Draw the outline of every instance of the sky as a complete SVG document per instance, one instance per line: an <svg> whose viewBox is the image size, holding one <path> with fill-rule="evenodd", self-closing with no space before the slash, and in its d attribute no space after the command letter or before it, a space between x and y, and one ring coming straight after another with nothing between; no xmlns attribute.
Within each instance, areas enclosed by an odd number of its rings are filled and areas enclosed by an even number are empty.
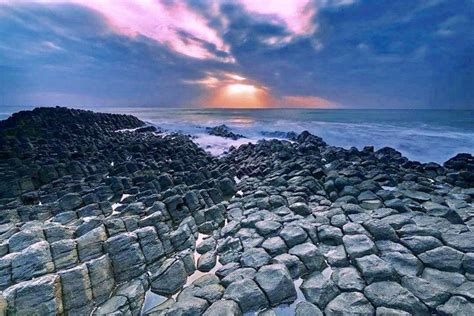
<svg viewBox="0 0 474 316"><path fill-rule="evenodd" d="M200 107L260 108L285 107L327 108L395 108L474 109L474 0L158 0L42 0L36 1L0 0L0 106L67 106L102 107L143 106L195 108Z"/></svg>

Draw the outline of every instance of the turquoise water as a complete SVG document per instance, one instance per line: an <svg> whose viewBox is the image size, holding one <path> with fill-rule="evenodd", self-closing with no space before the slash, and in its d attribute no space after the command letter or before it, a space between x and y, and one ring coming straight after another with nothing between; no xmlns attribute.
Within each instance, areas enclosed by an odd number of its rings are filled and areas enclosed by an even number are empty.
<svg viewBox="0 0 474 316"><path fill-rule="evenodd" d="M369 110L333 109L329 110L317 109L178 109L135 108L101 108L104 112L133 114L146 121L171 131L179 131L196 136L197 142L214 154L220 154L231 145L237 146L243 143L256 141L265 137L261 133L278 131L283 132L307 130L314 134L322 137L328 144L348 148L352 146L360 148L370 144L378 148L388 146L397 149L410 159L425 162L433 161L441 163L460 152L474 153L474 110ZM242 140L232 141L207 135L204 127L226 124L234 131L248 137ZM10 112L2 109L4 119Z"/></svg>

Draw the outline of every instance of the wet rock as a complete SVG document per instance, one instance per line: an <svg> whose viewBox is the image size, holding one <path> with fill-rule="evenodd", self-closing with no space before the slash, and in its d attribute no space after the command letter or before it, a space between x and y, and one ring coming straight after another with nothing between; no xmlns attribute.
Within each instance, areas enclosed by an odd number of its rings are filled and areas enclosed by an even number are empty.
<svg viewBox="0 0 474 316"><path fill-rule="evenodd" d="M77 193L68 193L61 197L58 202L61 208L62 209L66 211L76 209L83 205L83 202L81 196Z"/></svg>
<svg viewBox="0 0 474 316"><path fill-rule="evenodd" d="M315 305L311 303L304 301L297 303L297 305L295 311L295 315L298 316L322 316L323 314L319 308Z"/></svg>
<svg viewBox="0 0 474 316"><path fill-rule="evenodd" d="M365 296L370 300L375 307L384 307L398 309L417 315L429 315L427 307L415 296L409 291L396 282L387 281L383 282L377 282L370 285L365 288L364 291Z"/></svg>
<svg viewBox="0 0 474 316"><path fill-rule="evenodd" d="M306 299L310 302L317 305L320 308L325 308L328 303L337 296L340 292L337 287L331 279L316 271L312 273L305 279L300 287Z"/></svg>
<svg viewBox="0 0 474 316"><path fill-rule="evenodd" d="M235 302L231 300L219 300L211 305L206 311L203 315L204 316L228 316L232 315L234 316L238 316L242 315L241 311L238 304Z"/></svg>
<svg viewBox="0 0 474 316"><path fill-rule="evenodd" d="M286 253L288 249L285 243L282 238L278 237L273 237L264 241L261 246L267 251L267 253L271 255L271 256L275 256Z"/></svg>
<svg viewBox="0 0 474 316"><path fill-rule="evenodd" d="M317 247L310 243L304 243L293 247L289 250L289 254L297 256L302 262L308 271L318 271L322 270L325 266L324 258L320 251L319 251Z"/></svg>
<svg viewBox="0 0 474 316"><path fill-rule="evenodd" d="M402 286L406 288L424 303L424 304L433 309L447 301L450 296L449 292L437 285L421 278L413 276L402 277Z"/></svg>
<svg viewBox="0 0 474 316"><path fill-rule="evenodd" d="M70 268L74 266L78 263L78 255L75 241L71 239L65 239L67 240L58 241L50 244L51 253L54 263L56 270L66 269Z"/></svg>
<svg viewBox="0 0 474 316"><path fill-rule="evenodd" d="M247 279L253 279L256 273L256 270L252 268L240 268L242 269L237 269L234 271L230 273L221 280L221 283L226 287L230 285L232 283L240 280Z"/></svg>
<svg viewBox="0 0 474 316"><path fill-rule="evenodd" d="M279 264L273 264L262 267L257 273L255 277L255 280L259 286L264 292L270 303L270 305L275 306L282 303L288 303L293 302L296 298L296 292L292 278L286 266Z"/></svg>
<svg viewBox="0 0 474 316"><path fill-rule="evenodd" d="M450 247L443 246L436 248L432 249L418 255L419 259L427 266L441 270L448 271L459 271L461 267L464 254Z"/></svg>
<svg viewBox="0 0 474 316"><path fill-rule="evenodd" d="M247 250L242 253L241 262L242 266L245 267L249 267L257 269L270 262L271 258L265 250L261 248L254 248Z"/></svg>
<svg viewBox="0 0 474 316"><path fill-rule="evenodd" d="M440 240L434 237L430 236L409 236L401 239L401 242L410 249L413 253L418 254L439 247L443 245Z"/></svg>
<svg viewBox="0 0 474 316"><path fill-rule="evenodd" d="M358 268L361 272L363 276L367 283L371 283L379 281L396 280L398 276L397 275L393 267L388 263L383 260L379 257L375 255L370 255L362 257L356 259L356 264Z"/></svg>
<svg viewBox="0 0 474 316"><path fill-rule="evenodd" d="M151 278L151 285L153 292L162 295L171 295L178 291L185 283L187 278L187 274L183 263L181 260L167 259L158 270L152 273Z"/></svg>
<svg viewBox="0 0 474 316"><path fill-rule="evenodd" d="M297 278L305 272L306 272L306 269L304 265L299 259L298 257L285 253L284 253L273 258L272 263L282 264L285 265L293 279Z"/></svg>
<svg viewBox="0 0 474 316"><path fill-rule="evenodd" d="M49 244L44 241L42 241L28 247L16 256L12 258L11 264L12 268L12 279L16 282L29 280L35 277L38 277L54 271L54 264L51 256Z"/></svg>
<svg viewBox="0 0 474 316"><path fill-rule="evenodd" d="M272 221L269 220L265 221L256 222L255 227L260 235L265 236L275 234L278 232L281 227L281 224L275 221Z"/></svg>
<svg viewBox="0 0 474 316"><path fill-rule="evenodd" d="M250 279L244 279L231 283L226 289L224 295L224 299L230 299L238 303L239 306L243 312L256 311L260 309L264 308L268 306L268 302L264 294L254 281Z"/></svg>
<svg viewBox="0 0 474 316"><path fill-rule="evenodd" d="M452 296L446 303L438 307L436 310L440 315L470 315L474 309L474 304L465 298L460 296Z"/></svg>
<svg viewBox="0 0 474 316"><path fill-rule="evenodd" d="M99 303L106 301L115 286L115 281L113 275L113 269L109 257L107 255L91 260L86 263L88 271L91 284L92 295L94 300Z"/></svg>
<svg viewBox="0 0 474 316"><path fill-rule="evenodd" d="M286 226L280 231L279 235L285 242L290 248L298 244L305 242L308 237L308 236L304 229L298 226Z"/></svg>
<svg viewBox="0 0 474 316"><path fill-rule="evenodd" d="M407 253L393 252L386 252L380 257L385 261L391 265L395 270L399 276L413 276L420 275L424 267L420 260L419 260L413 255Z"/></svg>
<svg viewBox="0 0 474 316"><path fill-rule="evenodd" d="M217 259L215 253L209 252L200 256L197 263L197 269L200 271L205 272L209 272L216 264Z"/></svg>
<svg viewBox="0 0 474 316"><path fill-rule="evenodd" d="M358 271L352 267L348 267L344 268L335 269L331 276L331 277L335 284L343 291L361 291L365 288L365 283Z"/></svg>
<svg viewBox="0 0 474 316"><path fill-rule="evenodd" d="M21 315L31 315L35 314L48 315L57 315L63 313L62 294L60 278L58 275L47 275L33 280L19 283L9 288L3 292L3 295L6 299L8 309L15 311L16 314Z"/></svg>
<svg viewBox="0 0 474 316"><path fill-rule="evenodd" d="M371 239L365 235L361 234L362 235L345 235L343 238L343 242L346 250L349 256L353 259L357 258L371 254L375 254L377 252L377 248Z"/></svg>
<svg viewBox="0 0 474 316"><path fill-rule="evenodd" d="M207 301L199 298L190 298L186 300L179 301L175 304L167 311L166 315L202 315L205 311L207 309L208 305Z"/></svg>
<svg viewBox="0 0 474 316"><path fill-rule="evenodd" d="M103 226L99 226L85 234L76 239L78 253L80 261L83 262L99 257L103 254L103 244L107 237L105 230Z"/></svg>
<svg viewBox="0 0 474 316"><path fill-rule="evenodd" d="M92 303L92 290L87 268L85 265L81 265L68 270L60 271L59 274L61 280L63 303L64 311L71 314L90 314L93 308Z"/></svg>
<svg viewBox="0 0 474 316"><path fill-rule="evenodd" d="M330 302L329 302L324 311L328 315L347 315L351 314L362 315L374 315L374 309L371 304L363 294L359 292L346 292L340 294Z"/></svg>

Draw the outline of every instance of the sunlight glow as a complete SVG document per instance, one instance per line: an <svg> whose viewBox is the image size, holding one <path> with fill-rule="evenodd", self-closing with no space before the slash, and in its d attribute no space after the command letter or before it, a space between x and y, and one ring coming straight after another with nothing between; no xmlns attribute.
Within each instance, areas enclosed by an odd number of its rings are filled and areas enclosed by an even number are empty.
<svg viewBox="0 0 474 316"><path fill-rule="evenodd" d="M257 88L256 87L252 85L240 84L231 84L227 86L227 92L234 95L237 94L254 94L257 90Z"/></svg>

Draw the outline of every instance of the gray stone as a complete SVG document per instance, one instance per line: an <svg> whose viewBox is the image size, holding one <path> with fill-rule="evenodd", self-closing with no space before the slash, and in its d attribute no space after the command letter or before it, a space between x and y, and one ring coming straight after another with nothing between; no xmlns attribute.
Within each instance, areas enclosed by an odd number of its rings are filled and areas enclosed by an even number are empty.
<svg viewBox="0 0 474 316"><path fill-rule="evenodd" d="M62 292L64 311L70 314L81 314L85 313L90 314L93 308L92 300L93 296L87 268L85 265L81 265L68 270L59 271L59 275L61 279Z"/></svg>
<svg viewBox="0 0 474 316"><path fill-rule="evenodd" d="M402 286L406 288L423 302L424 304L433 309L447 301L451 294L446 290L438 285L418 277L409 276L402 278Z"/></svg>
<svg viewBox="0 0 474 316"><path fill-rule="evenodd" d="M377 307L376 310L376 315L379 316L410 316L413 315L409 313L401 310L397 309L382 307Z"/></svg>
<svg viewBox="0 0 474 316"><path fill-rule="evenodd" d="M229 274L221 280L221 283L226 287L230 285L232 283L240 280L247 279L253 279L256 274L256 270L252 268L242 268L234 271Z"/></svg>
<svg viewBox="0 0 474 316"><path fill-rule="evenodd" d="M296 214L304 216L309 215L312 213L310 208L306 204L301 202L298 202L290 205L290 209Z"/></svg>
<svg viewBox="0 0 474 316"><path fill-rule="evenodd" d="M278 237L271 237L263 242L261 246L266 250L268 254L269 254L273 257L287 252L288 249L285 243L282 238Z"/></svg>
<svg viewBox="0 0 474 316"><path fill-rule="evenodd" d="M158 270L151 274L151 285L153 292L162 295L171 295L177 292L185 283L187 278L187 274L183 263L181 260L167 259Z"/></svg>
<svg viewBox="0 0 474 316"><path fill-rule="evenodd" d="M343 235L341 230L339 228L326 225L325 225L318 227L318 237L321 242L326 243L332 245L337 245L342 244L342 239Z"/></svg>
<svg viewBox="0 0 474 316"><path fill-rule="evenodd" d="M353 259L358 258L367 255L374 254L378 251L373 241L367 236L362 234L360 235L344 235L343 240L346 251L352 260Z"/></svg>
<svg viewBox="0 0 474 316"><path fill-rule="evenodd" d="M270 305L275 306L282 303L292 303L296 298L296 292L292 278L286 266L279 264L273 264L262 267L257 273L255 277L255 280L259 286L264 292L270 303Z"/></svg>
<svg viewBox="0 0 474 316"><path fill-rule="evenodd" d="M474 252L474 234L471 230L467 232L459 233L444 233L443 232L442 237L446 245L461 251L466 252Z"/></svg>
<svg viewBox="0 0 474 316"><path fill-rule="evenodd" d="M103 256L93 260L91 260L86 263L89 273L90 280L93 297L95 301L100 304L107 300L114 288L115 284L111 262L107 254Z"/></svg>
<svg viewBox="0 0 474 316"><path fill-rule="evenodd" d="M386 252L380 257L385 261L389 263L395 270L399 276L413 276L420 275L423 270L424 266L418 258L413 255L405 253L395 252Z"/></svg>
<svg viewBox="0 0 474 316"><path fill-rule="evenodd" d="M377 282L371 284L364 289L364 294L372 303L376 307L383 307L399 309L417 315L429 315L429 312L427 308L419 299L406 289L396 282L387 281L383 282Z"/></svg>
<svg viewBox="0 0 474 316"><path fill-rule="evenodd" d="M107 239L107 235L103 226L99 226L85 234L76 239L78 253L80 261L83 262L99 257L103 255L103 242Z"/></svg>
<svg viewBox="0 0 474 316"><path fill-rule="evenodd" d="M461 267L464 254L450 247L442 246L437 248L427 251L418 255L418 257L426 266L434 268L441 270L454 272L459 271Z"/></svg>
<svg viewBox="0 0 474 316"><path fill-rule="evenodd" d="M268 306L268 302L264 294L254 281L247 279L243 279L232 283L226 288L224 295L224 299L230 299L236 301L240 307L243 312L256 311L260 309L264 308Z"/></svg>
<svg viewBox="0 0 474 316"><path fill-rule="evenodd" d="M19 283L9 288L3 292L3 295L6 299L8 310L12 311L17 315L60 315L63 313L63 309L61 284L59 276L51 274L29 281Z"/></svg>
<svg viewBox="0 0 474 316"><path fill-rule="evenodd" d="M206 310L208 308L208 304L206 300L198 298L189 298L185 300L178 300L178 302L170 307L166 314L170 316L202 315Z"/></svg>
<svg viewBox="0 0 474 316"><path fill-rule="evenodd" d="M281 264L285 265L288 270L289 271L292 278L297 278L301 275L306 271L306 269L304 265L299 259L299 258L293 255L287 254L286 253L277 256L273 258L272 263Z"/></svg>
<svg viewBox="0 0 474 316"><path fill-rule="evenodd" d="M207 252L199 257L198 260L197 265L197 269L202 272L209 272L216 264L217 259L215 253L211 252Z"/></svg>
<svg viewBox="0 0 474 316"><path fill-rule="evenodd" d="M209 302L213 303L221 299L225 290L225 289L222 285L218 284L209 284L211 285L207 285L200 288L194 292L194 296L204 299Z"/></svg>
<svg viewBox="0 0 474 316"><path fill-rule="evenodd" d="M276 233L280 230L281 226L282 225L278 222L270 220L266 220L264 221L260 221L255 224L255 227L260 235L264 236L277 234Z"/></svg>
<svg viewBox="0 0 474 316"><path fill-rule="evenodd" d="M20 252L30 246L36 243L44 240L44 235L42 230L35 229L33 230L23 230L14 234L9 238L8 243L9 248L11 252Z"/></svg>
<svg viewBox="0 0 474 316"><path fill-rule="evenodd" d="M462 274L455 272L440 271L440 270L429 268L428 267L423 270L422 278L425 279L446 289L451 289L459 286L465 282L466 278Z"/></svg>
<svg viewBox="0 0 474 316"><path fill-rule="evenodd" d="M410 249L413 253L418 254L439 247L443 245L440 240L434 237L430 236L406 236L408 237L401 238L401 242Z"/></svg>
<svg viewBox="0 0 474 316"><path fill-rule="evenodd" d="M196 250L199 254L203 254L210 251L214 250L216 246L216 241L214 238L210 237L205 239L199 244L197 246Z"/></svg>
<svg viewBox="0 0 474 316"><path fill-rule="evenodd" d="M349 262L344 246L342 245L333 246L324 244L320 244L319 249L323 255L326 259L329 265L333 267L344 267L349 265Z"/></svg>
<svg viewBox="0 0 474 316"><path fill-rule="evenodd" d="M397 241L398 237L395 231L389 224L378 221L373 220L363 224L364 226L376 240L386 240Z"/></svg>
<svg viewBox="0 0 474 316"><path fill-rule="evenodd" d="M320 308L325 308L328 303L337 296L340 292L338 288L330 278L328 278L319 272L316 271L312 273L305 279L300 287L306 299L310 302L316 304Z"/></svg>
<svg viewBox="0 0 474 316"><path fill-rule="evenodd" d="M370 316L374 314L374 309L370 303L361 292L345 292L340 294L330 302L329 302L324 311L326 315L365 315Z"/></svg>
<svg viewBox="0 0 474 316"><path fill-rule="evenodd" d="M365 288L365 283L357 270L353 267L348 267L342 268L335 269L331 276L332 279L337 286L343 291L361 291Z"/></svg>
<svg viewBox="0 0 474 316"><path fill-rule="evenodd" d="M66 269L70 268L74 266L78 263L78 255L75 241L71 239L65 239L67 240L58 241L50 244L51 253L54 263L56 270Z"/></svg>
<svg viewBox="0 0 474 316"><path fill-rule="evenodd" d="M297 303L297 305L295 311L295 316L323 316L323 314L319 308L315 305L311 303L304 301Z"/></svg>
<svg viewBox="0 0 474 316"><path fill-rule="evenodd" d="M453 296L443 305L439 306L436 310L439 314L444 316L447 315L457 315L468 316L473 314L474 308L474 303L470 302L466 298L459 296Z"/></svg>
<svg viewBox="0 0 474 316"><path fill-rule="evenodd" d="M304 243L295 246L290 249L288 253L298 257L303 263L308 271L313 271L317 270L318 271L322 270L325 266L324 258L323 256L317 247L310 243Z"/></svg>
<svg viewBox="0 0 474 316"><path fill-rule="evenodd" d="M371 255L363 257L356 259L356 264L363 276L367 283L371 283L379 281L395 280L397 279L397 275L394 269L391 265L375 255Z"/></svg>
<svg viewBox="0 0 474 316"><path fill-rule="evenodd" d="M304 229L298 226L290 225L292 226L286 226L281 230L279 234L282 239L283 237L283 239L288 246L290 248L294 246L302 243L305 242L308 237L308 236Z"/></svg>
<svg viewBox="0 0 474 316"><path fill-rule="evenodd" d="M66 210L64 211L72 210L76 209L83 205L83 203L82 199L80 195L76 193L68 193L61 197L58 202L61 209Z"/></svg>
<svg viewBox="0 0 474 316"><path fill-rule="evenodd" d="M111 259L115 278L119 282L128 281L145 273L145 260L135 233L123 233L108 239L105 243L105 248Z"/></svg>
<svg viewBox="0 0 474 316"><path fill-rule="evenodd" d="M235 302L231 300L219 300L211 305L206 311L203 315L204 316L241 316L242 314L238 304Z"/></svg>
<svg viewBox="0 0 474 316"><path fill-rule="evenodd" d="M42 241L34 244L25 249L15 257L13 257L11 262L12 268L12 279L16 282L29 280L54 271L54 264L51 256L49 244L45 241Z"/></svg>
<svg viewBox="0 0 474 316"><path fill-rule="evenodd" d="M271 258L266 251L262 248L252 248L242 253L241 262L242 266L245 267L249 267L257 269L266 264L270 262Z"/></svg>

